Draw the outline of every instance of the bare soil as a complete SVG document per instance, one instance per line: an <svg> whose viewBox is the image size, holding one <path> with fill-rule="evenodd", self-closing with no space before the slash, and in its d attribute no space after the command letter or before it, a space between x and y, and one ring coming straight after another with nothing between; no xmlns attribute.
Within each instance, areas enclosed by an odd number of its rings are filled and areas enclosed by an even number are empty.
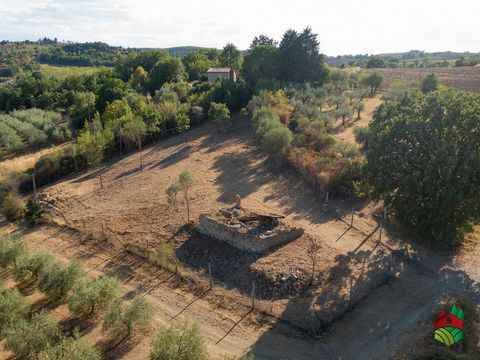
<svg viewBox="0 0 480 360"><path fill-rule="evenodd" d="M435 73L438 77L440 83L446 86L456 88L462 90L476 92L480 92L480 67L476 66L470 66L466 67L422 68L415 69L401 68L375 69L363 69L364 72L377 72L383 75L386 83L391 83L397 81L415 81L420 83L424 76L431 73Z"/></svg>
<svg viewBox="0 0 480 360"><path fill-rule="evenodd" d="M479 276L474 259L462 254L452 259L446 255L406 241L387 222L380 233L381 205L369 202L353 203L339 199L330 199L331 212L323 212L323 198L308 188L293 171L279 168L258 151L248 123L237 123L230 134L218 133L212 125L202 125L186 133L155 144L144 151L144 172L139 172L139 154L135 153L100 169L80 174L42 189L42 197L49 205L55 223L67 222L78 232L52 225L30 232L27 239L34 249L47 249L66 260L76 258L83 262L90 274L107 274L119 277L123 281L126 297L144 293L157 309L157 325L187 317L199 323L214 359L226 354L239 355L250 350L260 359L399 359L397 351L412 340L415 327L429 317L431 310L446 294L467 297L480 302ZM167 202L164 190L185 168L192 173L195 183L190 192L191 219L197 219L200 214L234 205L236 193L242 197L242 205L259 213L283 214L293 226L305 228L305 234L295 241L261 255L246 253L214 239L197 234L194 227L181 227L185 219L184 202L180 203L181 213L176 212ZM84 243L78 231L99 232L102 226L121 241L133 243L146 248L155 248L162 243L168 243L184 267L204 279L210 263L215 284L214 290L205 294L196 285L181 283L169 273L106 243ZM307 255L307 247L312 236L322 244L316 277L311 282L311 265ZM148 351L148 340L144 341L115 358L135 359L146 358ZM478 234L473 234L469 254L479 254ZM254 280L257 310L250 312L250 294ZM363 120L366 124L377 100L370 99ZM351 227L352 206L354 206L354 223ZM100 173L104 186L100 188Z"/></svg>

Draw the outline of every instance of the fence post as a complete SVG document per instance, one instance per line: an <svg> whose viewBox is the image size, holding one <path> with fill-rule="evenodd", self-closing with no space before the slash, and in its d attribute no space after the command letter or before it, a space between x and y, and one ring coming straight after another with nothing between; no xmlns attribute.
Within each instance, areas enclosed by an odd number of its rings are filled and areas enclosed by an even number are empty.
<svg viewBox="0 0 480 360"><path fill-rule="evenodd" d="M101 189L103 189L103 178L101 173L100 175L99 178L100 176L100 181Z"/></svg>
<svg viewBox="0 0 480 360"><path fill-rule="evenodd" d="M35 168L32 174L32 180L33 186L34 196L36 200L37 198L37 189L36 185L35 172Z"/></svg>
<svg viewBox="0 0 480 360"><path fill-rule="evenodd" d="M354 220L354 211L355 207L353 205L352 207L351 220L350 227L353 228Z"/></svg>
<svg viewBox="0 0 480 360"><path fill-rule="evenodd" d="M252 285L251 302L251 306L253 310L255 307L255 281L253 281Z"/></svg>
<svg viewBox="0 0 480 360"><path fill-rule="evenodd" d="M104 238L105 238L105 230L103 222L101 222L102 233Z"/></svg>
<svg viewBox="0 0 480 360"><path fill-rule="evenodd" d="M209 284L211 290L213 287L213 281L211 271L211 264L209 261L208 266L209 280Z"/></svg>

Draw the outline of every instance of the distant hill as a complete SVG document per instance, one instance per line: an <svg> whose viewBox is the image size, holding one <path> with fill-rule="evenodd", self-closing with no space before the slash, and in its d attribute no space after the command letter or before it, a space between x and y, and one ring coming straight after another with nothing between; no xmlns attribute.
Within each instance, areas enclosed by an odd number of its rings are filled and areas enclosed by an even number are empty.
<svg viewBox="0 0 480 360"><path fill-rule="evenodd" d="M167 52L172 56L177 56L179 57L184 56L192 52L198 51L201 50L205 50L210 49L205 47L191 46L179 46L177 47L173 47L160 49Z"/></svg>
<svg viewBox="0 0 480 360"><path fill-rule="evenodd" d="M326 56L325 61L331 66L339 66L343 64L351 66L357 66L364 67L370 58L375 57L383 59L387 63L385 67L407 67L412 64L415 67L430 67L455 65L458 66L464 66L475 65L480 57L480 53L460 52L445 51L443 52L428 52L417 50L411 50L407 52L394 53L372 54L345 55L333 56ZM459 64L454 64L458 59L461 63Z"/></svg>

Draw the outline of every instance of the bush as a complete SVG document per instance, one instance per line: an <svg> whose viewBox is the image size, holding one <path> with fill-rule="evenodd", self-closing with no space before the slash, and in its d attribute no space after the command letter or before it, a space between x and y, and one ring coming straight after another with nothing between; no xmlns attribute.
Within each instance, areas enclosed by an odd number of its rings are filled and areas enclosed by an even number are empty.
<svg viewBox="0 0 480 360"><path fill-rule="evenodd" d="M24 210L24 203L23 198L19 195L15 193L9 193L3 201L2 213L6 217L8 221L14 221L19 219L23 216Z"/></svg>
<svg viewBox="0 0 480 360"><path fill-rule="evenodd" d="M292 134L290 130L282 125L280 125L268 131L263 137L261 141L261 146L268 154L272 156L277 157L284 153L290 145L292 138Z"/></svg>
<svg viewBox="0 0 480 360"><path fill-rule="evenodd" d="M27 316L30 309L30 304L25 296L21 295L17 289L10 289L0 294L0 340L4 338L15 326L19 320L24 318Z"/></svg>
<svg viewBox="0 0 480 360"><path fill-rule="evenodd" d="M34 281L38 281L47 275L48 271L49 271L55 267L56 261L55 257L51 253L47 252L40 252L32 257L30 263L30 269L31 275Z"/></svg>
<svg viewBox="0 0 480 360"><path fill-rule="evenodd" d="M153 315L153 307L142 298L135 298L131 303L126 304L120 299L115 300L111 305L109 312L106 317L103 324L103 330L117 337L124 339L129 338L132 334L134 330L137 332L147 327L151 324Z"/></svg>
<svg viewBox="0 0 480 360"><path fill-rule="evenodd" d="M45 269L39 281L38 286L39 290L51 299L64 299L76 283L83 275L83 271L80 264L76 261L72 261L66 265L62 265L58 263L53 263Z"/></svg>
<svg viewBox="0 0 480 360"><path fill-rule="evenodd" d="M0 268L6 268L14 265L17 258L21 254L26 252L27 250L20 237L13 235L7 235L0 238Z"/></svg>
<svg viewBox="0 0 480 360"><path fill-rule="evenodd" d="M199 327L195 324L190 325L186 322L179 325L171 325L162 327L155 336L152 342L150 356L150 360L162 360L166 359L173 360L205 360L209 357L207 355L205 342L200 333Z"/></svg>
<svg viewBox="0 0 480 360"><path fill-rule="evenodd" d="M43 211L38 201L34 198L30 198L27 202L26 206L25 207L25 219L28 225L32 227L33 226L34 226L38 223L42 216Z"/></svg>
<svg viewBox="0 0 480 360"><path fill-rule="evenodd" d="M31 269L32 261L30 257L26 247L21 247L18 252L14 261L13 268L13 276L16 281L20 283L31 279Z"/></svg>
<svg viewBox="0 0 480 360"><path fill-rule="evenodd" d="M43 350L54 345L60 339L60 331L57 322L51 318L45 310L42 311L33 315L31 320L19 319L13 329L9 331L6 337L4 345L6 349L11 351L18 359L37 359L37 355Z"/></svg>
<svg viewBox="0 0 480 360"><path fill-rule="evenodd" d="M365 145L363 146L367 147L369 142L370 136L370 130L368 126L358 126L353 129L353 133L356 141L360 144Z"/></svg>
<svg viewBox="0 0 480 360"><path fill-rule="evenodd" d="M80 338L79 334L74 334L74 337L63 337L61 341L56 346L49 345L38 354L38 360L101 360L101 354L98 349L90 344L84 339Z"/></svg>
<svg viewBox="0 0 480 360"><path fill-rule="evenodd" d="M81 281L73 288L68 297L68 307L71 312L77 316L82 317L90 317L98 312L106 309L117 296L120 290L120 283L116 279L108 277L100 277Z"/></svg>

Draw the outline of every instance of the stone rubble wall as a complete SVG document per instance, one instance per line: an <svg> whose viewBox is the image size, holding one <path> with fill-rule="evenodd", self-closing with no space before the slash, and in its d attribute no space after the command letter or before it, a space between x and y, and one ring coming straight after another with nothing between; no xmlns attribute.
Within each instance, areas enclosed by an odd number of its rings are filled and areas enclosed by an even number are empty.
<svg viewBox="0 0 480 360"><path fill-rule="evenodd" d="M203 214L201 214L199 218L199 225L198 229L200 233L207 235L228 243L242 250L258 253L263 252L272 247L280 245L294 240L302 235L304 231L300 228L293 228L288 231L282 231L271 236L267 236L262 238L246 233L242 233L231 227Z"/></svg>

